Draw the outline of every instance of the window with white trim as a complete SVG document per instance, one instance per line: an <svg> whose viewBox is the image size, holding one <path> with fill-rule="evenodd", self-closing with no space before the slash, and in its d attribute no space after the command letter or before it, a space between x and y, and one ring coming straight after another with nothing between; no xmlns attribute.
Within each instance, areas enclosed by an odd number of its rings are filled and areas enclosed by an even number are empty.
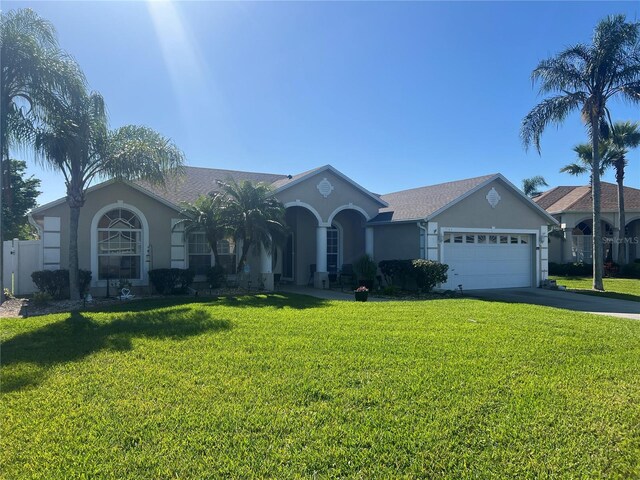
<svg viewBox="0 0 640 480"><path fill-rule="evenodd" d="M217 251L220 262L224 269L227 274L232 274L236 273L236 257L235 244L232 239L226 239L217 241Z"/></svg>
<svg viewBox="0 0 640 480"><path fill-rule="evenodd" d="M140 220L136 214L124 208L115 208L104 214L98 222L97 250L98 254L98 280L119 279L140 279L142 272L142 229Z"/></svg>
<svg viewBox="0 0 640 480"><path fill-rule="evenodd" d="M195 275L206 275L207 271L211 266L212 260L211 262L212 252L204 232L191 232L188 237L189 268L194 271Z"/></svg>

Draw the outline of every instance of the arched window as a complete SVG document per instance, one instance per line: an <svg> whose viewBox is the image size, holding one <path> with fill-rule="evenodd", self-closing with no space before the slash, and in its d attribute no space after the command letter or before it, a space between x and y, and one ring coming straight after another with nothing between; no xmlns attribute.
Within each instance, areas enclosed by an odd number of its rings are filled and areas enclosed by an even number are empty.
<svg viewBox="0 0 640 480"><path fill-rule="evenodd" d="M590 225L589 225L584 222L581 222L573 229L572 234L575 235L590 235L592 234L592 230Z"/></svg>
<svg viewBox="0 0 640 480"><path fill-rule="evenodd" d="M103 215L98 222L97 250L98 254L98 280L121 279L141 279L142 269L142 228L140 220L136 214L124 208L114 208Z"/></svg>

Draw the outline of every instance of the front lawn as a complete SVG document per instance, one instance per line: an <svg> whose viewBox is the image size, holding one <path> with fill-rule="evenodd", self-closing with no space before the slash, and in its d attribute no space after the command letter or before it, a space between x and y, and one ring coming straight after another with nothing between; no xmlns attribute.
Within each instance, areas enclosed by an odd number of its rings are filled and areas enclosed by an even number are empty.
<svg viewBox="0 0 640 480"><path fill-rule="evenodd" d="M169 301L139 302L123 305L120 312L60 314L28 319L2 319L0 439L0 464L3 478L335 478L515 478L520 477L639 478L640 469L640 322L533 306L465 299L378 303L330 302L303 296L268 295L173 305Z"/></svg>
<svg viewBox="0 0 640 480"><path fill-rule="evenodd" d="M556 280L557 284L566 286L568 290L578 293L603 296L625 300L640 302L640 279L608 278L603 279L604 292L600 292L592 290L592 277L573 277L551 276L550 278Z"/></svg>

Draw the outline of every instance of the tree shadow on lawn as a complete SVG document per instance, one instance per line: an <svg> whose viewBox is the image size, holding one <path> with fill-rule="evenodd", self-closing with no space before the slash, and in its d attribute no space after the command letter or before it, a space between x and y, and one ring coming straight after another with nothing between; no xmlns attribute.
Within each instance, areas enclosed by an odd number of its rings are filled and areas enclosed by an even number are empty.
<svg viewBox="0 0 640 480"><path fill-rule="evenodd" d="M127 301L117 304L107 305L89 310L93 312L103 312L107 313L118 312L132 313L137 312L142 312L179 305L186 305L217 306L250 308L267 307L280 309L285 308L299 309L318 308L328 305L328 300L305 295L276 293L248 293L244 295L207 296L171 297L156 298Z"/></svg>
<svg viewBox="0 0 640 480"><path fill-rule="evenodd" d="M219 297L212 303L219 305L230 307L251 308L255 308L264 307L280 309L287 308L303 310L301 309L320 308L329 304L328 300L306 295L274 293L261 293L259 294L250 294L243 296L233 296Z"/></svg>
<svg viewBox="0 0 640 480"><path fill-rule="evenodd" d="M157 310L141 313L126 313L109 322L96 321L84 312L73 312L64 320L50 324L31 332L18 335L3 343L0 355L0 364L3 370L1 390L4 393L39 384L44 378L47 369L53 365L81 360L87 356L102 350L127 351L132 349L132 338L168 338L178 340L206 332L230 330L232 324L229 320L212 318L209 312L202 309L180 308L181 309Z"/></svg>

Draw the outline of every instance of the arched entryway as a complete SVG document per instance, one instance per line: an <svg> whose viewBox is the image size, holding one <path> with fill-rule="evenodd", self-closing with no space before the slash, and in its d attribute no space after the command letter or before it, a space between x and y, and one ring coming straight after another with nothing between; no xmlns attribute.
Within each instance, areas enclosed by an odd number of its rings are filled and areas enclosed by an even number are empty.
<svg viewBox="0 0 640 480"><path fill-rule="evenodd" d="M592 219L584 219L576 224L571 232L572 244L572 258L574 262L583 263L592 263L593 253L592 239L593 237ZM602 220L601 223L602 227L601 230L603 237L603 258L607 261L612 261L612 245L614 233L613 226L606 221Z"/></svg>
<svg viewBox="0 0 640 480"><path fill-rule="evenodd" d="M282 281L300 285L313 285L320 288L329 286L330 281L347 265L351 265L367 251L366 230L367 214L360 207L349 205L337 209L324 220L314 208L307 204L293 203L286 205L285 220L290 232L282 249L282 261L278 272Z"/></svg>

